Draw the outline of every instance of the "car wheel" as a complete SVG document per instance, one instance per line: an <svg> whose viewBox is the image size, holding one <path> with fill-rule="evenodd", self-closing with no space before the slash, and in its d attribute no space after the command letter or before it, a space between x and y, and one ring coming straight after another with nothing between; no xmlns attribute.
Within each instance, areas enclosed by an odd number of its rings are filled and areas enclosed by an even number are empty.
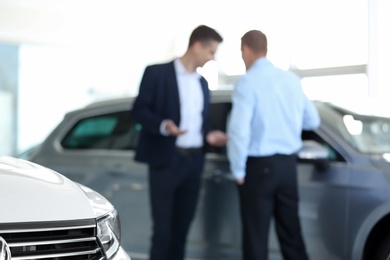
<svg viewBox="0 0 390 260"><path fill-rule="evenodd" d="M379 246L378 249L377 254L376 252L375 256L374 260L390 260L390 235L387 235L387 236Z"/></svg>

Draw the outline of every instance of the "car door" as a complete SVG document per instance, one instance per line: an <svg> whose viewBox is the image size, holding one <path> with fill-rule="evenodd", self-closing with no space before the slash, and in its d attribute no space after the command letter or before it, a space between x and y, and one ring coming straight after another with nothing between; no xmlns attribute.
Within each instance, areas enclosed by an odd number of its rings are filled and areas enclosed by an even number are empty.
<svg viewBox="0 0 390 260"><path fill-rule="evenodd" d="M204 167L202 188L200 194L199 202L195 218L192 224L188 240L187 251L187 255L194 258L219 260L241 259L241 255L240 240L241 240L237 190L229 169L229 164L226 155L226 148L207 147L206 160ZM225 132L228 115L231 108L231 102L213 102L210 109L211 123L213 129L217 129Z"/></svg>

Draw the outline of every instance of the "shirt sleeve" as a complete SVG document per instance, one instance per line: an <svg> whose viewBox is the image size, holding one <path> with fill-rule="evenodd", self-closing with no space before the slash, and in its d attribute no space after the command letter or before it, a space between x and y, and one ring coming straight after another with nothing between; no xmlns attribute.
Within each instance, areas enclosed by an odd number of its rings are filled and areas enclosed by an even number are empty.
<svg viewBox="0 0 390 260"><path fill-rule="evenodd" d="M305 106L304 111L303 124L302 128L305 130L312 130L318 128L320 124L320 117L318 111L313 102L306 97L305 98Z"/></svg>
<svg viewBox="0 0 390 260"><path fill-rule="evenodd" d="M132 111L132 115L133 119L142 125L143 129L147 129L151 133L157 134L161 134L160 132L161 122L165 119L152 110L155 101L154 99L157 85L156 82L161 79L155 73L156 69L152 69L152 65L145 68L144 73L142 77L140 85L139 92L133 104Z"/></svg>
<svg viewBox="0 0 390 260"><path fill-rule="evenodd" d="M251 133L251 122L254 109L254 95L251 91L247 81L245 78L241 78L237 83L232 94L232 109L228 126L228 135L229 137L227 145L227 153L230 164L230 168L233 175L236 179L241 179L245 177L247 156Z"/></svg>
<svg viewBox="0 0 390 260"><path fill-rule="evenodd" d="M161 123L160 128L160 133L165 136L169 136L170 135L168 131L166 130L167 120L163 120Z"/></svg>

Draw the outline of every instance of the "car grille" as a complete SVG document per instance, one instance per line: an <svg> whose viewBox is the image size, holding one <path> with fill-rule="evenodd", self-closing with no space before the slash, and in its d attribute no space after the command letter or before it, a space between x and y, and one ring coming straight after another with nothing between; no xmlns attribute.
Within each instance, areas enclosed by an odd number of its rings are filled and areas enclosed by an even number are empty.
<svg viewBox="0 0 390 260"><path fill-rule="evenodd" d="M96 237L96 223L94 219L89 220L74 221L58 222L45 222L0 224L0 236L5 240L11 251L11 260L27 260L44 259L63 260L67 259L78 260L85 260L83 259L96 260L105 259L103 252Z"/></svg>

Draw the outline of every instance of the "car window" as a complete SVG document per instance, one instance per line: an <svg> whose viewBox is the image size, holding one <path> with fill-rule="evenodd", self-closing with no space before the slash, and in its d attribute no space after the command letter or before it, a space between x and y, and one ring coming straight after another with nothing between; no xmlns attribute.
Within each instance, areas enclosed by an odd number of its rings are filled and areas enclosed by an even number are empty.
<svg viewBox="0 0 390 260"><path fill-rule="evenodd" d="M81 119L76 123L66 135L60 144L67 149L104 149L127 150L135 149L138 139L141 126L132 121L130 111L123 111L119 112L111 113Z"/></svg>
<svg viewBox="0 0 390 260"><path fill-rule="evenodd" d="M346 161L344 157L335 149L327 142L321 137L318 134L313 131L302 131L302 140L312 140L317 142L323 145L327 148L328 152L328 159L331 161L335 161L344 162Z"/></svg>

